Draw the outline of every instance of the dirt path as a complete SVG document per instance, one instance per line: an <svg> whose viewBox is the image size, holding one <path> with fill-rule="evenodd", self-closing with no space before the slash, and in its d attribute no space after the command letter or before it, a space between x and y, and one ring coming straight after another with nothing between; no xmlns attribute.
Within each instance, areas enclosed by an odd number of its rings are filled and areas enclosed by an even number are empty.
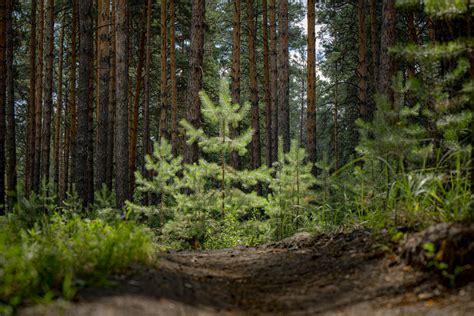
<svg viewBox="0 0 474 316"><path fill-rule="evenodd" d="M81 292L76 303L66 303L48 307L36 307L23 310L19 315L223 315L288 314L305 315L309 314L352 315L474 315L474 288L473 283L457 290L448 290L426 274L418 272L399 262L396 256L381 250L382 244L375 242L368 231L357 231L350 234L314 237L303 234L275 244L254 248L238 248L215 251L170 253L162 256L158 269L134 268L129 275L114 278L117 286L107 289L91 289Z"/></svg>

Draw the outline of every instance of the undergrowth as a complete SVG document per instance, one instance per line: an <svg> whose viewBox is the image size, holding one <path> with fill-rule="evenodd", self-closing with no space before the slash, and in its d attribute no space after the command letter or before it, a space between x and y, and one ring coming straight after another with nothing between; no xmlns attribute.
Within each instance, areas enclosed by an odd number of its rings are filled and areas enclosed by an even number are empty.
<svg viewBox="0 0 474 316"><path fill-rule="evenodd" d="M11 220L4 220L0 230L0 314L7 314L13 311L14 307L20 304L29 302L44 303L59 297L67 299L73 298L77 290L83 286L104 284L108 275L123 271L135 263L148 264L153 264L155 248L153 235L146 229L131 221L123 221L112 223L107 223L99 219L91 220L83 219L75 215L69 218L55 213L48 219L37 223L31 228L18 229L18 222L11 216Z"/></svg>

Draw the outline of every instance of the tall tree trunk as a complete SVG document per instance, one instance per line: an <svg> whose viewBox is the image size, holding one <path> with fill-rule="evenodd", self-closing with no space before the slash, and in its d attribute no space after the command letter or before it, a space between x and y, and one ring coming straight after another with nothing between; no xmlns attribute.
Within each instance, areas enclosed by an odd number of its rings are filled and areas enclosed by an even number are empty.
<svg viewBox="0 0 474 316"><path fill-rule="evenodd" d="M262 20L263 26L262 30L263 36L263 53L264 61L263 59L264 92L265 114L265 157L266 165L271 166L272 164L272 154L271 150L272 146L272 133L271 129L272 121L272 107L271 100L270 77L269 54L268 29L268 9L267 0L262 0Z"/></svg>
<svg viewBox="0 0 474 316"><path fill-rule="evenodd" d="M170 12L170 23L169 27L170 37L170 70L171 92L171 102L172 114L171 135L172 151L174 155L178 155L178 132L177 109L177 99L178 95L177 86L176 70L177 72L176 57L175 30L175 0L170 0L169 8Z"/></svg>
<svg viewBox="0 0 474 316"><path fill-rule="evenodd" d="M249 77L250 99L252 110L252 128L254 132L252 138L252 168L255 169L259 168L261 164L260 139L259 103L257 79L256 53L255 48L255 35L254 12L254 0L247 0L247 18L248 40Z"/></svg>
<svg viewBox="0 0 474 316"><path fill-rule="evenodd" d="M77 142L77 100L76 96L77 66L77 50L78 28L77 24L78 22L78 0L72 0L72 21L71 44L71 60L70 77L69 82L70 86L68 106L70 112L68 116L70 127L69 136L70 140L69 153L66 165L70 168L69 177L71 181L66 177L67 184L65 185L65 189L68 190L68 184L74 182L76 170L75 171L74 165Z"/></svg>
<svg viewBox="0 0 474 316"><path fill-rule="evenodd" d="M396 22L396 17L395 0L383 0L382 15L383 16L380 46L380 63L378 81L378 93L387 97L389 101L393 101L393 91L391 87L392 79L394 72L394 59L388 50L395 44L396 28L395 30Z"/></svg>
<svg viewBox="0 0 474 316"><path fill-rule="evenodd" d="M167 0L161 0L161 15L160 26L161 30L160 39L161 41L160 56L161 76L160 85L160 138L164 138L169 139L168 135L167 112L167 47L167 22L166 24L167 18Z"/></svg>
<svg viewBox="0 0 474 316"><path fill-rule="evenodd" d="M43 95L43 84L44 38L44 0L40 0L39 5L39 29L37 46L38 46L36 78L36 83L35 112L35 152L33 174L33 189L35 192L39 192L40 182L41 149L41 135Z"/></svg>
<svg viewBox="0 0 474 316"><path fill-rule="evenodd" d="M199 91L202 89L203 75L203 69L202 71L204 52L204 30L205 8L205 0L194 0L192 4L191 35L191 42L189 64L189 73L187 93L187 104L188 108L187 115L188 121L196 128L201 128L201 103L199 95ZM187 146L185 158L187 163L197 162L199 155L199 150L197 142Z"/></svg>
<svg viewBox="0 0 474 316"><path fill-rule="evenodd" d="M54 182L59 188L60 184L59 180L60 168L60 158L61 136L61 124L63 108L63 60L65 24L66 13L63 12L61 23L61 29L59 37L59 49L58 56L59 54L58 71L57 96L55 123L54 148ZM65 11L64 7L62 11Z"/></svg>
<svg viewBox="0 0 474 316"><path fill-rule="evenodd" d="M316 21L315 12L315 0L308 0L308 43L307 74L308 89L307 94L307 145L308 159L314 164L317 160L316 133L316 89L315 85L316 81L316 50L315 25ZM312 171L316 171L315 167Z"/></svg>
<svg viewBox="0 0 474 316"><path fill-rule="evenodd" d="M145 54L146 31L143 31L141 35L139 50L139 55L137 71L137 76L135 93L133 106L132 113L132 117L130 129L130 138L129 161L130 190L131 193L133 193L135 185L135 176L137 152L137 138L139 106L143 76L142 77ZM146 15L146 6L144 12Z"/></svg>
<svg viewBox="0 0 474 316"><path fill-rule="evenodd" d="M231 81L231 96L232 104L240 104L240 89L241 66L240 62L241 50L241 0L233 0L233 30L232 37L233 41L232 48L232 58ZM231 166L235 169L240 169L241 165L239 153L235 152L231 152L230 162ZM238 124L236 127L231 126L230 132L230 136L233 138L237 137L240 133Z"/></svg>
<svg viewBox="0 0 474 316"><path fill-rule="evenodd" d="M289 56L288 11L288 0L280 0L279 4L278 21L279 38L278 53L277 60L278 58L278 99L279 111L278 115L279 125L278 123L279 135L283 141L283 148L284 152L289 152L290 148L290 137L289 114Z"/></svg>
<svg viewBox="0 0 474 316"><path fill-rule="evenodd" d="M109 87L110 65L110 33L109 29L110 19L110 0L98 0L98 47L97 51L98 57L98 92L97 127L95 155L95 190L100 190L102 185L106 183L107 163L108 134L109 112Z"/></svg>
<svg viewBox="0 0 474 316"><path fill-rule="evenodd" d="M277 48L276 15L276 0L270 0L269 7L269 12L270 26L269 30L270 44L270 81L271 109L272 117L271 121L272 153L272 163L278 160L278 147L279 143L278 130L278 104L277 81L278 77L277 58Z"/></svg>
<svg viewBox="0 0 474 316"><path fill-rule="evenodd" d="M94 85L97 77L96 75L97 71L95 70L96 64L96 59L94 53L96 49L94 43L97 44L97 40L94 40L94 30L96 30L96 19L91 19L93 32L92 35L92 39L90 64L91 70L89 78L89 88L88 117L88 125L87 142L88 146L87 155L87 169L86 184L88 199L89 204L94 202L94 110L95 106L94 99ZM93 0L92 4L92 8L96 7L97 3L96 0Z"/></svg>
<svg viewBox="0 0 474 316"><path fill-rule="evenodd" d="M143 120L143 161L145 161L145 157L151 154L150 127L150 116L149 112L150 106L150 77L151 55L151 30L152 8L152 4L151 0L147 0L147 15L146 38L146 49L145 68L144 91ZM149 172L146 168L145 162L143 163L142 169L142 173L147 179L149 176ZM143 202L145 206L149 204L149 194L145 193ZM171 13L172 18L174 14L174 0L171 0L171 5L170 7ZM174 41L174 22L170 22L173 32L171 36ZM175 44L171 44L172 50ZM173 65L171 70L173 75Z"/></svg>
<svg viewBox="0 0 474 316"><path fill-rule="evenodd" d="M50 153L51 141L51 122L53 103L53 71L54 49L54 0L48 0L47 5L46 36L45 41L46 47L44 85L44 97L43 112L41 154L41 179L49 182Z"/></svg>
<svg viewBox="0 0 474 316"><path fill-rule="evenodd" d="M27 113L27 153L25 161L25 175L24 179L25 185L25 193L28 197L32 189L33 181L33 176L35 149L35 108L36 100L35 102L36 90L35 92L36 84L36 19L37 1L33 0L31 2L31 22L29 50L30 76L29 83L30 83Z"/></svg>
<svg viewBox="0 0 474 316"><path fill-rule="evenodd" d="M59 201L63 201L65 197L68 188L69 178L69 161L71 142L70 116L69 99L69 88L70 82L66 82L65 92L64 101L65 99L64 120L64 130L62 143L61 150L61 165L59 170L59 174L58 195Z"/></svg>
<svg viewBox="0 0 474 316"><path fill-rule="evenodd" d="M375 86L377 82L378 75L379 59L379 42L380 44L378 33L377 10L377 0L370 0L370 19L371 41L371 49L372 77L373 85Z"/></svg>
<svg viewBox="0 0 474 316"><path fill-rule="evenodd" d="M5 118L6 110L6 76L2 75L6 73L6 41L7 33L6 26L7 8L5 2L0 3L0 73L2 74L0 77L0 215L4 215L6 207L5 202L5 173L6 169L5 162L5 145L6 123L6 116Z"/></svg>
<svg viewBox="0 0 474 316"><path fill-rule="evenodd" d="M111 17L110 21L111 25L110 32L111 30L110 68L109 93L108 123L107 126L108 131L106 168L106 183L109 190L112 190L113 177L114 173L115 132L116 110L116 63L115 42L116 44L115 27L116 20L115 17L115 0L111 0Z"/></svg>
<svg viewBox="0 0 474 316"><path fill-rule="evenodd" d="M360 111L360 117L365 120L369 119L371 115L369 112L369 109L367 99L367 81L368 73L366 59L366 42L365 5L365 0L359 0L358 7L358 71L358 95Z"/></svg>
<svg viewBox="0 0 474 316"><path fill-rule="evenodd" d="M92 67L93 53L93 38L92 5L92 0L81 0L79 3L79 67L78 90L77 117L77 144L73 159L74 163L75 173L74 181L75 187L85 207L91 202L88 181L88 176L89 146L93 145L89 143L90 123L89 104L91 99L90 82L93 71Z"/></svg>
<svg viewBox="0 0 474 316"><path fill-rule="evenodd" d="M6 3L6 33L6 92L7 96L6 101L6 114L7 138L6 142L7 152L7 170L6 172L8 181L7 184L8 208L12 209L16 201L17 195L16 187L17 185L17 174L16 135L15 110L14 82L15 84L15 71L13 61L14 50L13 29L13 0L7 0Z"/></svg>
<svg viewBox="0 0 474 316"><path fill-rule="evenodd" d="M115 89L116 95L116 102L115 143L116 175L116 203L118 208L122 208L126 200L130 197L129 186L129 178L128 159L129 155L128 132L128 118L129 114L128 107L128 87L129 81L128 46L129 42L128 17L128 1L124 0L116 0L115 7L116 12L115 23L115 31L116 41L115 45L116 63L116 85Z"/></svg>

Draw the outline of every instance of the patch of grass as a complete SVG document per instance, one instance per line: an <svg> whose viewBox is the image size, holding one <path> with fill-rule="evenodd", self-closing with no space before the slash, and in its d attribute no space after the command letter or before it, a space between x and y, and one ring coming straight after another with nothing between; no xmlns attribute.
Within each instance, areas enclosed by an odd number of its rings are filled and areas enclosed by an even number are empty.
<svg viewBox="0 0 474 316"><path fill-rule="evenodd" d="M104 282L107 276L124 270L134 263L147 264L153 264L154 260L155 246L152 234L146 229L130 221L117 222L113 224L109 224L99 219L89 220L75 216L68 220L56 214L52 216L50 220L27 230L19 230L10 222L4 224L0 233L0 314L7 313L13 307L26 302L46 302L54 298L61 297L68 299L73 298L78 288L88 284L96 284Z"/></svg>

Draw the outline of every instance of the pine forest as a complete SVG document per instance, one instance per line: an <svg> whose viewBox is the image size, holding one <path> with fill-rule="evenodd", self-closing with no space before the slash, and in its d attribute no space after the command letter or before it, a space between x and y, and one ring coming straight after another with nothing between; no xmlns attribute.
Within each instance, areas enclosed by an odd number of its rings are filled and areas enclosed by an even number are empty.
<svg viewBox="0 0 474 316"><path fill-rule="evenodd" d="M474 0L0 0L0 315L470 315L474 312Z"/></svg>

